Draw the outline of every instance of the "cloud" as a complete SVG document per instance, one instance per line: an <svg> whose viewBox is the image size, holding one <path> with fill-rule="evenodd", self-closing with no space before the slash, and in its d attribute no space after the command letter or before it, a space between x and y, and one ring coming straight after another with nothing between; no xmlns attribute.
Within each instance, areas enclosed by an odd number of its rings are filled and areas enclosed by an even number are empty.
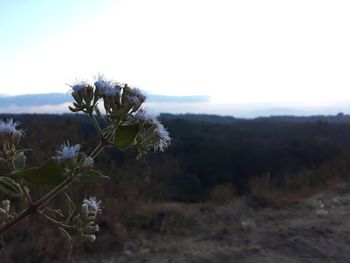
<svg viewBox="0 0 350 263"><path fill-rule="evenodd" d="M52 105L59 105L65 103L67 103L71 101L71 97L67 94L61 93L49 93L45 94L29 94L13 96L0 96L0 107L9 107L7 106L13 107L17 106L18 107L29 107L33 106Z"/></svg>
<svg viewBox="0 0 350 263"><path fill-rule="evenodd" d="M185 113L208 114L228 115L230 116L250 118L261 116L280 115L295 115L299 116L304 115L336 114L339 112L350 113L350 103L345 101L337 104L327 104L320 106L312 106L307 104L287 103L252 103L240 104L220 103L210 100L210 97L204 96L169 96L149 94L145 107L149 110L155 113L168 113L181 114ZM49 113L54 114L69 113L68 106L72 104L72 99L69 94L59 93L49 93L47 94L30 94L14 96L0 96L0 113Z"/></svg>

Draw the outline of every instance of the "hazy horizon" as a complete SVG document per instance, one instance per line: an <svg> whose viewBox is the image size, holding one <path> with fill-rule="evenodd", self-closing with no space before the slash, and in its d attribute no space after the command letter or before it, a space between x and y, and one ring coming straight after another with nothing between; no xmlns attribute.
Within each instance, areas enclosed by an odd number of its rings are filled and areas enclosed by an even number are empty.
<svg viewBox="0 0 350 263"><path fill-rule="evenodd" d="M310 106L306 104L296 103L257 103L235 104L216 103L211 101L211 97L202 95L192 96L172 96L156 94L147 94L148 98L145 107L152 112L157 114L161 113L184 114L188 113L201 114L211 114L223 116L229 116L241 118L252 118L266 116L283 116L287 115L300 116L325 115L335 115L341 112L345 114L350 113L350 101L344 101L340 104L336 105L332 104L328 104L317 106ZM73 99L69 93L43 93L39 94L26 94L11 96L0 95L0 113L47 113L56 114L69 113L68 106L72 104Z"/></svg>

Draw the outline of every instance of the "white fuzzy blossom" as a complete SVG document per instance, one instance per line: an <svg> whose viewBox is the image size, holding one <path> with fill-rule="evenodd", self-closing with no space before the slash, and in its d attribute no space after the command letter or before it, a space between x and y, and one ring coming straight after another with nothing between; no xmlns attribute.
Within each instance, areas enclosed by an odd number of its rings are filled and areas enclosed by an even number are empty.
<svg viewBox="0 0 350 263"><path fill-rule="evenodd" d="M168 146L170 144L171 140L169 133L159 121L156 124L156 128L155 132L159 138L159 143L154 146L154 150L158 150L163 152Z"/></svg>
<svg viewBox="0 0 350 263"><path fill-rule="evenodd" d="M144 95L141 91L140 89L136 88L131 88L129 91L132 96L140 98L145 96Z"/></svg>
<svg viewBox="0 0 350 263"><path fill-rule="evenodd" d="M20 137L24 135L24 133L22 129L17 129L17 126L21 123L17 121L15 122L14 123L13 119L8 119L7 121L3 121L1 118L0 123L0 133L4 133L16 135Z"/></svg>
<svg viewBox="0 0 350 263"><path fill-rule="evenodd" d="M171 139L169 135L169 133L159 121L155 115L153 115L142 109L142 110L138 111L134 116L135 120L146 124L151 125L152 126L148 128L147 127L145 132L140 135L144 137L141 139L147 143L140 143L148 147L149 149L153 147L154 151L159 150L159 151L163 151L167 148L171 141ZM152 145L147 145L149 141Z"/></svg>
<svg viewBox="0 0 350 263"><path fill-rule="evenodd" d="M78 79L75 83L71 84L66 84L71 87L73 92L77 92L89 86L89 83L86 81L78 81Z"/></svg>
<svg viewBox="0 0 350 263"><path fill-rule="evenodd" d="M150 122L152 123L157 121L157 116L153 114L151 114L148 112L142 109L143 110L139 110L134 116L134 118L143 122Z"/></svg>
<svg viewBox="0 0 350 263"><path fill-rule="evenodd" d="M82 205L84 206L85 205L87 206L89 211L91 211L95 214L103 212L102 211L102 202L101 200L97 200L96 197L93 196L88 199L84 199Z"/></svg>
<svg viewBox="0 0 350 263"><path fill-rule="evenodd" d="M129 102L131 102L133 104L140 104L140 105L144 102L146 97L145 96L141 91L140 89L136 88L127 88L125 91L127 95L126 96Z"/></svg>
<svg viewBox="0 0 350 263"><path fill-rule="evenodd" d="M16 147L19 143L25 132L21 129L16 128L20 123L16 121L15 123L11 118L4 122L1 118L0 121L0 158L4 158L10 161L13 157L14 159Z"/></svg>
<svg viewBox="0 0 350 263"><path fill-rule="evenodd" d="M106 87L101 89L101 94L107 96L112 96L112 97L116 95L119 95L120 94L122 89L119 85L115 85L115 86Z"/></svg>
<svg viewBox="0 0 350 263"><path fill-rule="evenodd" d="M64 159L72 159L76 157L79 153L80 149L80 145L78 144L71 146L70 145L68 141L67 142L62 145L61 144L60 150L57 151L58 157Z"/></svg>
<svg viewBox="0 0 350 263"><path fill-rule="evenodd" d="M72 90L75 92L77 92L82 89L86 87L86 85L82 84L76 84L72 86Z"/></svg>
<svg viewBox="0 0 350 263"><path fill-rule="evenodd" d="M105 80L104 76L102 75L98 75L95 82L94 83L95 87L101 89L108 89L113 87L113 85L112 81L109 81Z"/></svg>

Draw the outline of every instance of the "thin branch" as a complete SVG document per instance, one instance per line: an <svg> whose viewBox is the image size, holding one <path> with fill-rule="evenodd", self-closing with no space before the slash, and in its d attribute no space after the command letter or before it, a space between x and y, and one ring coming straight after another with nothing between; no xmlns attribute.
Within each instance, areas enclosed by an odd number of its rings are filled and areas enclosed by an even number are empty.
<svg viewBox="0 0 350 263"><path fill-rule="evenodd" d="M100 142L91 153L89 156L89 157L93 158L92 155L93 157L98 150L99 152L100 147L102 147L102 142Z"/></svg>
<svg viewBox="0 0 350 263"><path fill-rule="evenodd" d="M109 144L108 139L107 140L101 141L97 146L91 153L89 156L90 157L93 159L95 159L97 156L98 155L103 151L105 147Z"/></svg>
<svg viewBox="0 0 350 263"><path fill-rule="evenodd" d="M38 210L41 206L49 201L63 190L70 184L72 183L73 179L74 178L70 176L60 184L43 197L31 206L24 210L19 214L4 224L0 226L0 234L1 234L28 216L38 211Z"/></svg>
<svg viewBox="0 0 350 263"><path fill-rule="evenodd" d="M93 113L88 113L88 114L90 117L97 132L102 141L105 139L102 133L102 131Z"/></svg>
<svg viewBox="0 0 350 263"><path fill-rule="evenodd" d="M105 144L100 144L102 145L98 148L97 149L93 155L91 155L91 158L95 159L104 149L107 145Z"/></svg>

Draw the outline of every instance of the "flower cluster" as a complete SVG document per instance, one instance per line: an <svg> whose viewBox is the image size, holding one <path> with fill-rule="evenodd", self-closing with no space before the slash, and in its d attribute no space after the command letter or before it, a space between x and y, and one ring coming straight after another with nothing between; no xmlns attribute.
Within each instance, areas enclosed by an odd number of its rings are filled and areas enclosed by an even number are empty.
<svg viewBox="0 0 350 263"><path fill-rule="evenodd" d="M87 171L92 167L94 163L94 159L90 156L86 156L84 153L80 153L80 148L82 147L78 144L74 145L70 145L69 141L66 142L60 146L60 148L57 152L57 156L54 158L57 160L61 163L67 168L72 169L70 170L76 169L76 171L85 172L83 171Z"/></svg>
<svg viewBox="0 0 350 263"><path fill-rule="evenodd" d="M171 140L169 133L154 115L149 114L141 107L147 98L140 90L121 83L105 80L103 76L98 76L93 84L83 81L71 85L71 94L74 99L73 105L68 108L74 112L82 112L88 115L97 132L100 140L98 145L93 149L89 155L82 152L80 144L71 145L68 140L56 151L56 155L38 167L26 168L26 157L25 152L29 149L16 149L21 139L24 135L24 131L18 127L20 123L9 119L5 121L0 118L0 160L5 162L12 171L8 176L0 175L0 192L7 196L25 201L28 207L20 213L10 213L11 204L9 200L3 201L0 205L0 234L26 217L35 212L41 215L57 226L68 245L68 262L72 251L72 232L79 232L86 240L95 241L99 226L96 222L97 215L102 212L102 203L94 197L87 198L82 201L81 209L77 211L76 207L69 194L65 193L67 205L67 215L60 210L48 207L48 202L64 190L71 184L94 179L110 179L93 168L95 159L106 147L115 146L122 150L132 146L136 147L139 152L138 157L151 150L162 151L167 148ZM39 185L46 185L55 186L46 195L34 202L32 198L30 189L27 183ZM106 114L101 114L97 104L102 100Z"/></svg>
<svg viewBox="0 0 350 263"><path fill-rule="evenodd" d="M137 112L146 98L137 88L131 88L125 84L119 84L117 83L113 86L105 88L101 91L107 116L107 120L111 123L117 124L127 119L128 115L132 113Z"/></svg>
<svg viewBox="0 0 350 263"><path fill-rule="evenodd" d="M81 233L83 237L92 242L96 240L96 238L95 233L99 231L99 226L95 222L97 214L102 212L102 203L101 201L96 199L96 197L91 197L88 199L84 199L82 205L81 209L81 213L79 215L75 220L75 224L77 228Z"/></svg>
<svg viewBox="0 0 350 263"><path fill-rule="evenodd" d="M83 82L78 82L72 85L70 85L72 89L72 95L75 100L75 102L73 102L74 107L69 107L70 110L74 112L82 111L86 113L92 113L97 105L97 103L99 96L99 89L95 89L89 84L85 81L81 81Z"/></svg>
<svg viewBox="0 0 350 263"><path fill-rule="evenodd" d="M163 151L167 148L171 141L171 139L168 132L155 116L150 114L143 110L141 110L134 115L134 121L139 124L139 132L136 137L136 145L138 149L140 154L146 153L148 151L153 148L155 152L156 150Z"/></svg>
<svg viewBox="0 0 350 263"><path fill-rule="evenodd" d="M0 149L0 158L3 158L7 160L11 160L14 156L15 155L16 147L19 144L20 140L24 135L24 131L21 129L17 128L20 123L16 121L15 123L11 118L4 122L1 118L0 121L0 144L1 142Z"/></svg>
<svg viewBox="0 0 350 263"><path fill-rule="evenodd" d="M136 124L137 128L137 133L129 145L133 145L137 147L139 153L138 157L152 149L162 151L166 149L170 143L171 139L168 132L155 116L147 113L142 107L142 105L145 101L146 97L139 89L129 87L128 85L106 80L103 76L99 75L97 78L93 85L93 86L85 82L73 85L72 86L72 94L76 101L74 105L78 108L79 101L77 99L77 93L81 97L86 98L85 101L93 101L97 106L97 102L102 98L104 107L106 114L102 117L111 125L103 131L102 130L104 138L113 144L118 138L118 131L121 126L134 125Z"/></svg>
<svg viewBox="0 0 350 263"><path fill-rule="evenodd" d="M126 119L129 114L138 110L146 98L137 88L131 88L126 84L105 80L103 76L99 75L93 85L92 85L85 81L76 83L72 85L70 85L72 89L72 95L75 100L74 107L69 107L70 110L74 112L82 111L91 114L97 107L99 99L103 98L104 107L107 115L107 120L112 123L118 123Z"/></svg>

